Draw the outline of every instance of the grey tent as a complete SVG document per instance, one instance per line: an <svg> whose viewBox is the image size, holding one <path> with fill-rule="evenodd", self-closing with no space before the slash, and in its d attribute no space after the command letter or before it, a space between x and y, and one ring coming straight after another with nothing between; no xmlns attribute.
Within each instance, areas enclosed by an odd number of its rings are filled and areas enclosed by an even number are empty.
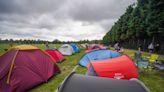
<svg viewBox="0 0 164 92"><path fill-rule="evenodd" d="M143 83L142 83L138 80L137 79L133 80L120 80L105 78L96 77L90 76L86 76L73 73L63 82L63 83L59 88L57 92L149 92L149 90L145 87Z"/></svg>
<svg viewBox="0 0 164 92"><path fill-rule="evenodd" d="M68 44L65 44L63 45L58 49L60 52L61 53L64 55L72 55L74 52L73 48L71 48L73 47Z"/></svg>

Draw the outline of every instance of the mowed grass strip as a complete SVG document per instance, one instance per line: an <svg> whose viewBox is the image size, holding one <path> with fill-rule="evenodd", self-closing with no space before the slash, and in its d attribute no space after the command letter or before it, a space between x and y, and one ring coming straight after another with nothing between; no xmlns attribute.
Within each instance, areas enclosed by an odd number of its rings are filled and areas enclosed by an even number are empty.
<svg viewBox="0 0 164 92"><path fill-rule="evenodd" d="M7 49L11 47L7 44L0 44L0 54L1 56L4 52L5 54L5 49Z"/></svg>

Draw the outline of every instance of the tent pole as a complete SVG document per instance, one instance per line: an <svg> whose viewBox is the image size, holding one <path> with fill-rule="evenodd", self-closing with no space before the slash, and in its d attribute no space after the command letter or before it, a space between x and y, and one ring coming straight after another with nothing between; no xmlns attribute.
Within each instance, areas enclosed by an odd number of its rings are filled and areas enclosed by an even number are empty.
<svg viewBox="0 0 164 92"><path fill-rule="evenodd" d="M7 80L7 84L9 84L10 80L11 74L14 64L16 57L19 51L20 50L17 50L12 60L9 72Z"/></svg>

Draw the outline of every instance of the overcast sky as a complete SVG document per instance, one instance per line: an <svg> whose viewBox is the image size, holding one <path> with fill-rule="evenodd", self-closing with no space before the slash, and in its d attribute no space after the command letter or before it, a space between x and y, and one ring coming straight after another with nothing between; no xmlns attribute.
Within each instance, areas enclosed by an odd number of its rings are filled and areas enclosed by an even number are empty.
<svg viewBox="0 0 164 92"><path fill-rule="evenodd" d="M131 4L132 4L137 1L135 0L0 0L0 38L3 39L11 39L9 38L18 39L38 39L47 40L51 41L55 39L58 39L62 41L75 40L75 41L79 40L90 39L88 40L98 39L102 39L103 36L108 32L111 27L125 11L127 7Z"/></svg>

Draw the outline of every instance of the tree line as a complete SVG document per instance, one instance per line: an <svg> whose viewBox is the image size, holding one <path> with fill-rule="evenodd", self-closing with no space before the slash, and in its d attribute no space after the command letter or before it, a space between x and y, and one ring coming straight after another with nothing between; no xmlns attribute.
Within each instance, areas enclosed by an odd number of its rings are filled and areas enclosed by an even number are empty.
<svg viewBox="0 0 164 92"><path fill-rule="evenodd" d="M153 42L163 42L160 40L164 40L164 4L163 0L137 0L137 3L130 5L126 10L126 11L118 20L106 34L103 38L102 42L106 44L107 43L112 42L116 42L134 40L138 39L141 40L146 39Z"/></svg>
<svg viewBox="0 0 164 92"><path fill-rule="evenodd" d="M13 43L20 44L45 44L47 42L51 44L63 44L76 43L80 44L87 43L99 43L102 41L100 40L93 40L91 41L87 40L73 41L61 41L57 39L53 40L54 41L40 40L41 39L36 40L22 39L16 40L10 39L6 39L4 40L0 39L0 44L15 44Z"/></svg>
<svg viewBox="0 0 164 92"><path fill-rule="evenodd" d="M160 48L158 53L163 54L164 54L164 13L164 4L163 0L137 0L137 3L131 5L127 8L125 13L119 18L117 22L116 21L110 30L109 30L103 38L102 43L107 44L113 45L114 43L119 42L123 47L133 49L138 49L138 47L142 47L143 52L148 50L148 46L152 43L153 43L155 47L157 43L158 44L160 45L159 48Z"/></svg>

